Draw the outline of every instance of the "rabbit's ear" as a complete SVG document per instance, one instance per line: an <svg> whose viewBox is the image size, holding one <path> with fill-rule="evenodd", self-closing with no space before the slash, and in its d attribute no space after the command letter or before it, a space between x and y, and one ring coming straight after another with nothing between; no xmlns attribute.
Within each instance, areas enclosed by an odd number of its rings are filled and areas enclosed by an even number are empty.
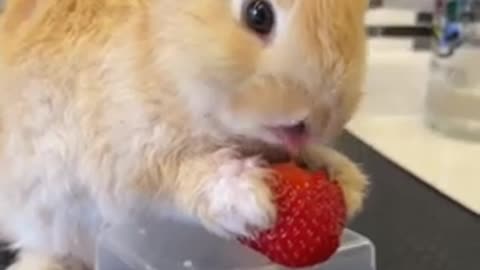
<svg viewBox="0 0 480 270"><path fill-rule="evenodd" d="M35 15L39 10L39 5L44 5L45 0L8 0L4 11L3 26L5 31L10 32L14 32L17 30L23 25L33 19Z"/></svg>

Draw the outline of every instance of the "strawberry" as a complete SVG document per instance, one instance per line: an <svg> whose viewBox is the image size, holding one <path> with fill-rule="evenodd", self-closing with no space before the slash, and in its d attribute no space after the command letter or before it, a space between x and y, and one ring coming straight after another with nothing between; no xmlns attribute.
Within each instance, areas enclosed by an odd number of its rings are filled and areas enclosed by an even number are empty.
<svg viewBox="0 0 480 270"><path fill-rule="evenodd" d="M326 173L322 171L314 173L308 172L291 163L286 163L273 166L278 176L272 188L276 195L276 201L278 209L278 217L277 222L272 228L261 232L252 239L243 238L239 239L242 243L263 254L273 262L282 266L294 268L312 266L326 261L335 253L339 246L340 237L345 225L346 215L346 208L341 188L334 182L329 181Z"/></svg>

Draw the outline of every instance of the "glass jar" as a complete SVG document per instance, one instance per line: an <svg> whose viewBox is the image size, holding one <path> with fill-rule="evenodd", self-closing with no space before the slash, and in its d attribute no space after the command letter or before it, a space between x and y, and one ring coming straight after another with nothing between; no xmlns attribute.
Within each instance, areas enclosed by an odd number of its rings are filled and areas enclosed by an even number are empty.
<svg viewBox="0 0 480 270"><path fill-rule="evenodd" d="M480 0L436 0L434 14L434 42L426 100L426 121L434 129L455 137L471 140L480 140Z"/></svg>

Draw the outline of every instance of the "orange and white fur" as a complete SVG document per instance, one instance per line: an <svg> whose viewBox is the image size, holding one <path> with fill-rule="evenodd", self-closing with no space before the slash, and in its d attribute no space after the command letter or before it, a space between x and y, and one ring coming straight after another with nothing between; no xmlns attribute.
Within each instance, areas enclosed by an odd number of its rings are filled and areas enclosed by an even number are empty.
<svg viewBox="0 0 480 270"><path fill-rule="evenodd" d="M0 236L21 251L17 261L9 270L44 270L91 269L93 260L92 246L100 225L124 221L136 207L145 203L176 216L202 224L209 230L221 236L232 237L268 227L275 221L276 212L266 180L272 176L267 163L289 152L313 167L326 167L343 188L350 216L361 208L367 181L355 164L328 146L329 140L337 135L354 112L362 92L365 55L364 16L367 0L271 0L275 15L275 26L270 34L262 36L248 28L242 21L242 10L249 0L7 0L0 27ZM299 132L306 140L294 141Z"/></svg>

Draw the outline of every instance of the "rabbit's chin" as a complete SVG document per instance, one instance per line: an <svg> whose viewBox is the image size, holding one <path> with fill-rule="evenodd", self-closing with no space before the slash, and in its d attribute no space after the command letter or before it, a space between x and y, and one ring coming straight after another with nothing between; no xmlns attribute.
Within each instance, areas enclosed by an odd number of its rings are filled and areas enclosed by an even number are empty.
<svg viewBox="0 0 480 270"><path fill-rule="evenodd" d="M237 137L233 143L233 145L239 146L239 150L242 155L246 157L253 156L257 156L268 162L270 164L274 164L292 161L296 158L287 148L280 144L268 142L262 140L245 138L246 137Z"/></svg>
<svg viewBox="0 0 480 270"><path fill-rule="evenodd" d="M291 162L295 163L298 166L304 169L309 169L308 165L304 161L301 156L297 155L293 155L287 150L283 147L269 144L262 144L264 145L257 144L257 148L252 144L245 147L242 147L241 152L244 156L259 156L270 165Z"/></svg>

